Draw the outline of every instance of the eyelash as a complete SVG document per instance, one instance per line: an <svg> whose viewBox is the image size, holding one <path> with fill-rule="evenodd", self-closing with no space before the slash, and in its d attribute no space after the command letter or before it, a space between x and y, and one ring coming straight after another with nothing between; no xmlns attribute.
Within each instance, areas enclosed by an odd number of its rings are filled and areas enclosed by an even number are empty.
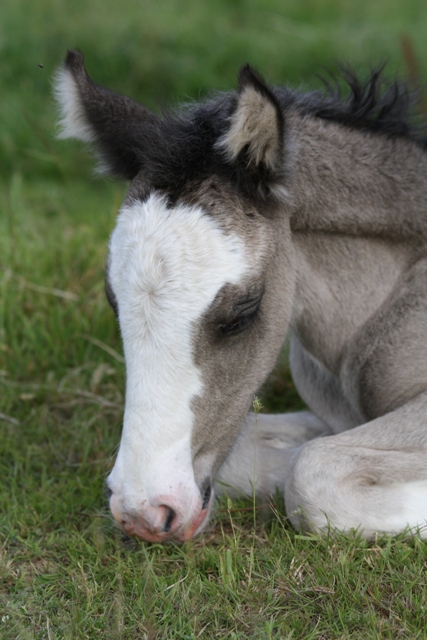
<svg viewBox="0 0 427 640"><path fill-rule="evenodd" d="M230 322L220 325L220 332L222 336L234 335L241 332L247 328L252 324L256 317L259 309L259 304L254 309L247 313L242 314L235 317Z"/></svg>

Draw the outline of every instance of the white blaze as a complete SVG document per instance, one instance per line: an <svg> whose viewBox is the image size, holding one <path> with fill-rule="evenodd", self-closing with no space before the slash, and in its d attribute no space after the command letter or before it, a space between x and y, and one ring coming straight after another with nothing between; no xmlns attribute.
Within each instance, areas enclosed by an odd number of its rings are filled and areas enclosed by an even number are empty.
<svg viewBox="0 0 427 640"><path fill-rule="evenodd" d="M203 391L200 373L193 360L192 343L196 324L225 283L239 283L247 269L242 241L234 234L225 234L215 221L200 208L181 206L168 210L163 198L155 194L143 203L135 203L122 209L110 243L109 277L117 301L127 369L126 401L122 439L115 466L110 477L110 484L114 493L119 496L123 510L137 510L161 501L161 495L181 495L189 519L198 499L191 461L191 437L194 417L191 407L191 400Z"/></svg>

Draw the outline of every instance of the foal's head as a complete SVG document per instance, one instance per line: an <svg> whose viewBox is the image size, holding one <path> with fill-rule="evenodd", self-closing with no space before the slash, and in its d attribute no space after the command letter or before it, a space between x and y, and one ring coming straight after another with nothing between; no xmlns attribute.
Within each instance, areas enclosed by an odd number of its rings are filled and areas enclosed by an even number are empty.
<svg viewBox="0 0 427 640"><path fill-rule="evenodd" d="M197 533L206 521L212 501L214 475L234 443L256 391L273 365L289 323L294 287L294 274L285 203L288 196L283 186L285 133L281 108L274 92L247 66L240 72L238 92L185 108L177 113L157 116L131 100L96 85L88 78L80 52L70 52L57 77L56 88L62 111L62 136L78 138L94 146L104 170L131 182L111 238L106 276L106 292L120 324L127 370L126 399L123 432L116 463L108 479L111 511L125 531L155 542L169 538L185 540Z"/></svg>

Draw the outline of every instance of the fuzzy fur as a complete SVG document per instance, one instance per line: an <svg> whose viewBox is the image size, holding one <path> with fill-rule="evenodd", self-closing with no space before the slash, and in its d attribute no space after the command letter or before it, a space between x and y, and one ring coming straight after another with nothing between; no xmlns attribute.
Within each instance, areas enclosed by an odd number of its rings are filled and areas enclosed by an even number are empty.
<svg viewBox="0 0 427 640"><path fill-rule="evenodd" d="M115 296L125 355L127 372L126 399L122 440L115 465L107 483L113 492L112 508L117 520L125 519L134 532L143 535L144 529L156 527L157 511L146 509L146 526L137 528L129 517L143 504L157 506L158 496L176 513L174 526L185 531L200 509L201 499L191 463L191 441L194 417L191 406L194 398L204 393L201 376L191 357L193 325L208 308L226 282L239 283L247 270L244 246L236 236L225 236L214 220L205 216L202 210L181 206L169 211L165 199L153 193L143 204L138 202L123 208L110 241L109 264L109 284ZM178 486L180 491L179 500L175 495Z"/></svg>
<svg viewBox="0 0 427 640"><path fill-rule="evenodd" d="M248 66L240 72L238 89L160 116L90 81L79 52L70 52L57 82L64 133L89 141L112 173L132 181L110 245L107 293L118 315L124 343L127 371L126 411L121 446L110 480L112 511L125 530L149 540L187 539L203 527L211 502L211 482L216 475L239 492L268 494L280 486L290 519L297 528L324 530L331 525L347 531L357 527L368 537L379 531L391 534L419 528L427 537L427 346L427 199L425 138L410 119L411 93L399 82L383 87L380 72L373 72L365 83L345 71L349 93L342 98L338 89L304 94L269 85ZM247 417L254 395L273 366L287 335L291 343L291 368L296 386L310 411L295 415Z"/></svg>

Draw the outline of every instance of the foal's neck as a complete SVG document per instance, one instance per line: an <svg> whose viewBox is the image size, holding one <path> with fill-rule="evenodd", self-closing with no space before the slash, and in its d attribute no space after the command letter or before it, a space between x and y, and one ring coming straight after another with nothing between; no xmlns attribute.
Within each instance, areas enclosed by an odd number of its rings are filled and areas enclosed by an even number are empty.
<svg viewBox="0 0 427 640"><path fill-rule="evenodd" d="M414 143L402 138L391 140L384 136L348 129L336 124L312 119L300 122L300 129L295 128L296 156L291 178L294 209L291 221L297 280L293 327L303 347L330 371L338 374L347 347L360 328L390 294L401 275L424 249L427 241L427 154Z"/></svg>
<svg viewBox="0 0 427 640"><path fill-rule="evenodd" d="M295 118L292 128L295 142L296 156L290 179L295 208L291 221L293 231L316 232L354 236L378 237L384 240L423 242L427 239L427 153L414 142L403 138L391 139L385 135L350 129L336 123L323 121L318 118Z"/></svg>

